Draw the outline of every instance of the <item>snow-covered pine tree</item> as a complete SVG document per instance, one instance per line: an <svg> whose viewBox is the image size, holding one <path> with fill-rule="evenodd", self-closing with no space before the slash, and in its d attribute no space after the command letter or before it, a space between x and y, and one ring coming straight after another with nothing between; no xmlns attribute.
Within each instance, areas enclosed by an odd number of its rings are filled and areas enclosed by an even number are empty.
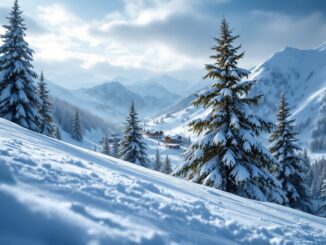
<svg viewBox="0 0 326 245"><path fill-rule="evenodd" d="M157 148L155 156L154 164L153 166L153 170L160 171L162 166L161 158L158 148Z"/></svg>
<svg viewBox="0 0 326 245"><path fill-rule="evenodd" d="M59 126L57 124L54 129L53 137L59 140L62 140L62 138Z"/></svg>
<svg viewBox="0 0 326 245"><path fill-rule="evenodd" d="M53 121L54 123L52 108L51 110L52 105L49 98L49 92L47 89L47 85L45 81L43 72L41 72L39 84L38 82L38 94L41 102L39 110L39 114L40 114L42 119L39 127L42 134L49 136L53 136L54 130L54 126Z"/></svg>
<svg viewBox="0 0 326 245"><path fill-rule="evenodd" d="M134 102L133 101L130 107L129 114L126 120L125 125L124 134L123 138L120 143L119 158L126 161L139 165L146 167L149 167L149 160L146 153L146 145L143 138L139 124L139 120L135 108Z"/></svg>
<svg viewBox="0 0 326 245"><path fill-rule="evenodd" d="M238 61L243 57L243 53L238 53L241 46L234 47L233 42L239 37L233 35L228 23L223 18L220 28L220 37L216 39L217 44L211 49L215 52L211 57L214 63L206 66L207 74L204 78L214 80L213 85L197 94L196 98L193 103L195 107L202 106L210 112L204 117L192 121L189 126L200 136L198 140L192 144L185 154L186 161L175 171L174 175L205 185L213 187L248 198L264 201L283 203L285 198L280 183L266 170L275 160L266 148L260 142L259 135L263 132L269 132L273 125L258 117L251 109L257 106L262 96L248 96L256 81L242 81L249 75L249 71L237 67Z"/></svg>
<svg viewBox="0 0 326 245"><path fill-rule="evenodd" d="M326 150L326 92L324 92L324 94L321 100L320 105L319 112L316 120L314 124L314 127L312 131L310 145L310 150L313 152L318 152Z"/></svg>
<svg viewBox="0 0 326 245"><path fill-rule="evenodd" d="M305 175L305 179L304 181L308 187L310 195L311 198L312 196L311 186L312 182L312 170L310 158L309 158L307 149L305 148L304 147L302 158L304 171Z"/></svg>
<svg viewBox="0 0 326 245"><path fill-rule="evenodd" d="M323 180L323 173L325 173L326 171L326 159L322 158L320 159L315 161L311 166L310 176L311 180L310 188L312 192L313 198L317 199L320 197L321 191L321 184Z"/></svg>
<svg viewBox="0 0 326 245"><path fill-rule="evenodd" d="M321 193L320 197L321 205L319 210L319 214L321 217L325 217L326 219L326 175L324 172L324 176L323 181L321 187Z"/></svg>
<svg viewBox="0 0 326 245"><path fill-rule="evenodd" d="M166 155L166 156L160 170L161 172L166 174L170 174L172 173L172 169L170 160L168 155Z"/></svg>
<svg viewBox="0 0 326 245"><path fill-rule="evenodd" d="M277 168L273 169L273 174L281 183L284 191L288 200L287 205L293 208L300 209L307 212L310 212L311 197L309 189L306 183L306 175L310 169L306 169L303 159L298 153L301 150L297 144L297 133L295 130L295 120L290 118L290 110L284 94L280 98L280 103L277 115L277 124L275 129L270 136L270 141L271 143L270 150L278 162Z"/></svg>
<svg viewBox="0 0 326 245"><path fill-rule="evenodd" d="M83 131L81 123L80 114L78 109L76 109L73 122L72 129L72 138L80 142L84 141L83 140Z"/></svg>
<svg viewBox="0 0 326 245"><path fill-rule="evenodd" d="M41 121L41 117L38 112L40 102L35 85L35 79L37 78L37 74L33 71L33 51L25 40L25 34L26 28L20 7L17 0L15 0L12 10L8 18L9 24L3 26L5 30L5 34L1 36L3 43L0 49L0 117L4 118L28 129L39 132L39 126Z"/></svg>
<svg viewBox="0 0 326 245"><path fill-rule="evenodd" d="M101 152L106 155L110 155L111 154L111 150L110 143L108 136L106 135L103 139L101 143L102 143L102 150Z"/></svg>
<svg viewBox="0 0 326 245"><path fill-rule="evenodd" d="M116 158L120 157L119 156L119 140L115 138L113 142L112 149L112 156Z"/></svg>

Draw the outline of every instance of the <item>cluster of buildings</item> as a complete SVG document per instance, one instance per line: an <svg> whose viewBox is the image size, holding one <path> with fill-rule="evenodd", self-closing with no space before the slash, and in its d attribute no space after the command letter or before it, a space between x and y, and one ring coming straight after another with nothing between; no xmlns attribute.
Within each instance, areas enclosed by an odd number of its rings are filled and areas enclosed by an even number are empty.
<svg viewBox="0 0 326 245"><path fill-rule="evenodd" d="M181 149L181 146L184 142L184 140L182 136L178 135L172 135L174 136L168 135L164 135L164 131L146 130L143 134L147 137L153 139L154 139L164 144L166 148L171 149ZM120 142L121 138L122 140L122 135L120 134L112 134L108 136L108 141L110 144L114 144L116 142ZM99 142L102 144L104 139L103 139Z"/></svg>
<svg viewBox="0 0 326 245"><path fill-rule="evenodd" d="M179 135L168 136L164 135L164 132L162 131L148 130L147 129L144 133L147 137L158 140L164 144L166 148L173 149L180 149L182 144L183 144L183 137Z"/></svg>

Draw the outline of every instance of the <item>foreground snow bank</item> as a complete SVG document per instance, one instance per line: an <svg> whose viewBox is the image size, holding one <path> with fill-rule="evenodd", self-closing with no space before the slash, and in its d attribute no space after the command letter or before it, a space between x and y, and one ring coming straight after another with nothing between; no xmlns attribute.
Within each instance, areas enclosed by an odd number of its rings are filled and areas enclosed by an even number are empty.
<svg viewBox="0 0 326 245"><path fill-rule="evenodd" d="M39 135L21 128L0 118L0 244L156 244L283 244L287 243L306 244L326 244L326 219L317 217L277 205L248 200L226 193L194 184L149 170L93 152Z"/></svg>

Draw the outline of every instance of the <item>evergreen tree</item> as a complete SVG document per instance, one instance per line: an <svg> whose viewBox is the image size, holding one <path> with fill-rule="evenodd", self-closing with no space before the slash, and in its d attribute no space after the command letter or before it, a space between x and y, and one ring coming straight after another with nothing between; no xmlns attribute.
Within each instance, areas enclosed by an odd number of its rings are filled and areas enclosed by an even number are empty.
<svg viewBox="0 0 326 245"><path fill-rule="evenodd" d="M123 160L139 165L146 167L149 167L149 161L147 157L146 150L146 145L143 138L139 125L139 121L138 116L135 110L134 102L132 102L129 112L128 116L125 123L124 136L121 142L120 141L120 146L119 157Z"/></svg>
<svg viewBox="0 0 326 245"><path fill-rule="evenodd" d="M307 192L310 200L309 204L310 210L308 210L306 211L313 212L313 207L312 203L314 198L313 196L312 183L313 181L312 176L313 178L312 170L313 172L312 167L310 159L308 155L308 152L306 148L305 148L303 152L302 160L303 162L304 183L305 184L307 188Z"/></svg>
<svg viewBox="0 0 326 245"><path fill-rule="evenodd" d="M84 141L83 140L83 132L81 123L80 114L78 109L76 109L74 118L73 122L72 131L72 138L80 142Z"/></svg>
<svg viewBox="0 0 326 245"><path fill-rule="evenodd" d="M110 155L111 153L111 151L109 139L107 135L103 138L102 143L102 153L106 155Z"/></svg>
<svg viewBox="0 0 326 245"><path fill-rule="evenodd" d="M119 156L119 140L115 138L113 142L112 151L112 156L116 158L120 157Z"/></svg>
<svg viewBox="0 0 326 245"><path fill-rule="evenodd" d="M0 117L4 118L28 129L39 132L39 126L41 122L41 117L38 112L40 102L35 85L35 79L37 78L37 74L33 71L33 51L25 40L25 33L26 29L18 1L16 0L9 17L8 16L9 24L3 26L5 30L5 34L1 36L3 43L0 49Z"/></svg>
<svg viewBox="0 0 326 245"><path fill-rule="evenodd" d="M308 171L302 158L297 152L301 150L296 143L298 141L297 137L297 133L295 130L295 120L290 118L291 115L289 107L283 94L281 97L279 108L277 115L277 124L275 129L270 136L271 145L270 150L278 161L278 167L272 170L276 177L281 183L288 200L286 204L288 206L306 211L310 211L310 198L308 186L305 184L306 178L305 176Z"/></svg>
<svg viewBox="0 0 326 245"><path fill-rule="evenodd" d="M324 93L322 100L321 100L319 112L316 120L314 124L314 127L312 131L310 145L310 150L313 152L318 152L325 151L326 149L326 93Z"/></svg>
<svg viewBox="0 0 326 245"><path fill-rule="evenodd" d="M54 129L53 137L59 140L62 140L62 138L59 126L57 124Z"/></svg>
<svg viewBox="0 0 326 245"><path fill-rule="evenodd" d="M172 169L170 160L168 155L166 155L166 157L161 167L161 172L166 174L170 174L172 173Z"/></svg>
<svg viewBox="0 0 326 245"><path fill-rule="evenodd" d="M321 204L319 212L319 214L321 217L325 217L326 219L326 175L324 172L324 176L321 187L321 193L320 198Z"/></svg>
<svg viewBox="0 0 326 245"><path fill-rule="evenodd" d="M320 197L321 193L321 187L323 179L323 173L325 173L326 171L326 161L324 158L318 159L320 160L315 161L315 163L311 165L310 177L311 181L310 187L313 197L313 198L317 199Z"/></svg>
<svg viewBox="0 0 326 245"><path fill-rule="evenodd" d="M213 187L245 197L263 201L271 201L283 204L285 197L279 182L265 169L276 160L258 140L261 133L270 131L272 124L263 120L253 113L251 109L257 106L262 96L248 96L256 81L243 81L250 72L237 67L238 60L243 57L243 53L237 54L241 46L234 47L233 43L239 36L233 36L227 21L223 19L221 24L220 37L216 39L217 44L211 49L215 52L211 57L214 63L206 66L207 74L204 78L214 80L213 85L199 93L193 103L195 107L202 106L210 112L205 117L194 120L190 124L191 129L200 136L198 140L192 144L185 154L185 161L173 175L185 178L194 182Z"/></svg>
<svg viewBox="0 0 326 245"><path fill-rule="evenodd" d="M42 118L40 126L40 132L48 136L52 136L54 132L53 117L53 113L51 109L52 105L49 98L49 92L46 87L47 85L45 81L43 72L42 72L40 77L40 81L38 84L38 93L41 103L39 110L39 114L40 114Z"/></svg>
<svg viewBox="0 0 326 245"><path fill-rule="evenodd" d="M155 159L154 163L153 170L160 171L162 166L162 164L160 154L158 149L158 147L155 155Z"/></svg>

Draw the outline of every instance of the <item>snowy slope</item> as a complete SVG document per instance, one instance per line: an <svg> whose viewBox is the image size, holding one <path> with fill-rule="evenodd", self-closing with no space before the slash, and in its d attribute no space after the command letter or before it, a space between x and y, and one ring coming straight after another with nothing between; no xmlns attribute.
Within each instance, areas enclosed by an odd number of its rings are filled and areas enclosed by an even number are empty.
<svg viewBox="0 0 326 245"><path fill-rule="evenodd" d="M194 184L149 170L90 151L33 133L0 118L0 244L176 244L326 244L326 219L317 217L277 205L252 201L213 189Z"/></svg>

